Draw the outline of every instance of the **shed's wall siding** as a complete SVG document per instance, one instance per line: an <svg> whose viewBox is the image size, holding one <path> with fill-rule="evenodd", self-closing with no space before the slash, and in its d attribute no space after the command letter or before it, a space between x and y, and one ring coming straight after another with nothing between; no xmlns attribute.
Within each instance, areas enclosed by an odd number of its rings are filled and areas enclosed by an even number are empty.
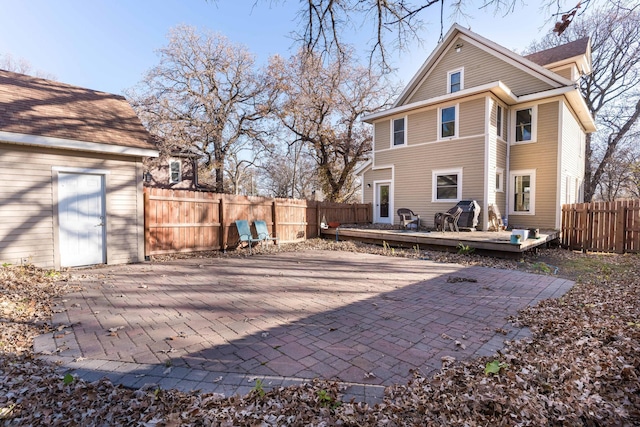
<svg viewBox="0 0 640 427"><path fill-rule="evenodd" d="M57 172L52 168L59 167L108 170L105 180L107 222L106 226L107 262L113 264L142 261L144 255L142 197L141 187L142 173L141 158L97 154L14 145L0 142L0 161L8 178L0 188L0 262L20 263L24 258L36 265L47 268L57 267L54 260L57 249L54 244L56 230L54 224Z"/></svg>

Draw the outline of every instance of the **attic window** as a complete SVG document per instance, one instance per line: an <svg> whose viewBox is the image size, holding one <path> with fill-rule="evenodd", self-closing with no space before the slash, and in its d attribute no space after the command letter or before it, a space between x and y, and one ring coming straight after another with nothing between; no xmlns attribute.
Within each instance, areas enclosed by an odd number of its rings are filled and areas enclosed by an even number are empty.
<svg viewBox="0 0 640 427"><path fill-rule="evenodd" d="M463 84L464 68L459 68L461 69L453 70L448 72L448 80L447 93L453 93L459 91L463 89Z"/></svg>
<svg viewBox="0 0 640 427"><path fill-rule="evenodd" d="M177 160L171 160L169 163L169 173L170 171L169 182L172 184L182 181L181 170L181 162Z"/></svg>

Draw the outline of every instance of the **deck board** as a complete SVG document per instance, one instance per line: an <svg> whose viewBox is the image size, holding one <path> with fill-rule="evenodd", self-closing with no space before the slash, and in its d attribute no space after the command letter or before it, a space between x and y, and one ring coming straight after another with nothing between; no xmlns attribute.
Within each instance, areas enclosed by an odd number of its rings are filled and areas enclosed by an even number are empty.
<svg viewBox="0 0 640 427"><path fill-rule="evenodd" d="M538 239L529 238L517 244L511 243L511 232L507 231L497 232L487 232L479 231L467 232L463 231L455 232L388 230L352 228L339 228L326 229L321 231L322 237L344 241L351 240L377 244L385 243L391 246L406 247L412 248L417 245L424 250L428 248L450 250L457 247L459 243L471 247L480 252L505 257L516 257L527 251L537 248L559 238L560 231L550 230L541 230Z"/></svg>

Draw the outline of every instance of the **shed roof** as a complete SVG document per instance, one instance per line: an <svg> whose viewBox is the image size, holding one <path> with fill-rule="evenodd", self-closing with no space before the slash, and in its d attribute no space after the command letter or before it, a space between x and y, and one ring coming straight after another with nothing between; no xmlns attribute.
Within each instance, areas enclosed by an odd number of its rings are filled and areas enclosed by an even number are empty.
<svg viewBox="0 0 640 427"><path fill-rule="evenodd" d="M0 132L4 132L34 136L112 145L117 146L156 150L156 146L152 137L142 124L127 100L122 96L93 90L4 70L0 70Z"/></svg>

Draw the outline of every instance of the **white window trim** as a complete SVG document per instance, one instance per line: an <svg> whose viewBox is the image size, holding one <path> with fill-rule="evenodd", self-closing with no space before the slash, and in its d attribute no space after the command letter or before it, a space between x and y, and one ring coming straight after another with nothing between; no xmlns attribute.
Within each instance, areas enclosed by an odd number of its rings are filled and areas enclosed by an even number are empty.
<svg viewBox="0 0 640 427"><path fill-rule="evenodd" d="M452 93L451 90L451 76L456 73L460 72L460 87L459 91L455 91L458 92L464 90L464 67L460 67L462 68L455 69L447 72L447 93Z"/></svg>
<svg viewBox="0 0 640 427"><path fill-rule="evenodd" d="M182 181L182 163L180 160L170 159L168 164L169 168L169 183L172 184L178 183ZM172 177L172 164L176 162L179 166L179 173L178 180L173 180Z"/></svg>
<svg viewBox="0 0 640 427"><path fill-rule="evenodd" d="M496 168L496 179L499 175L499 178L496 180L498 181L498 185L495 189L496 192L500 192L500 193L504 192L504 169L502 168Z"/></svg>
<svg viewBox="0 0 640 427"><path fill-rule="evenodd" d="M406 116L393 118L390 121L390 148L394 148L403 147L407 145L408 123L408 116L404 115ZM394 122L401 119L404 120L404 134L403 143L398 145L394 145Z"/></svg>
<svg viewBox="0 0 640 427"><path fill-rule="evenodd" d="M462 190L463 168L456 168L452 169L432 170L432 203L446 203L459 202L462 198ZM437 176L442 175L450 175L453 174L458 174L457 191L456 199L437 199Z"/></svg>
<svg viewBox="0 0 640 427"><path fill-rule="evenodd" d="M438 123L438 141L446 140L450 140L459 138L459 104L450 105L445 107L439 107L437 115ZM455 121L454 136L442 137L442 109L452 108L450 107L455 107Z"/></svg>
<svg viewBox="0 0 640 427"><path fill-rule="evenodd" d="M505 110L501 105L497 104L496 109L496 136L504 140L503 136L504 120L504 112Z"/></svg>
<svg viewBox="0 0 640 427"><path fill-rule="evenodd" d="M512 145L533 143L537 142L537 122L538 124L537 115L537 105L530 106L526 106L513 108L511 110L511 121L512 125L510 131L510 140L512 141ZM532 111L532 121L531 140L523 141L516 141L516 115L517 111L525 110L530 108Z"/></svg>
<svg viewBox="0 0 640 427"><path fill-rule="evenodd" d="M515 170L510 172L509 179L509 215L525 215L530 216L535 215L535 206L536 184L536 169L530 169L528 170ZM515 205L514 201L515 191L514 178L517 176L523 176L528 174L531 178L530 197L530 209L528 212L518 211L514 211Z"/></svg>

